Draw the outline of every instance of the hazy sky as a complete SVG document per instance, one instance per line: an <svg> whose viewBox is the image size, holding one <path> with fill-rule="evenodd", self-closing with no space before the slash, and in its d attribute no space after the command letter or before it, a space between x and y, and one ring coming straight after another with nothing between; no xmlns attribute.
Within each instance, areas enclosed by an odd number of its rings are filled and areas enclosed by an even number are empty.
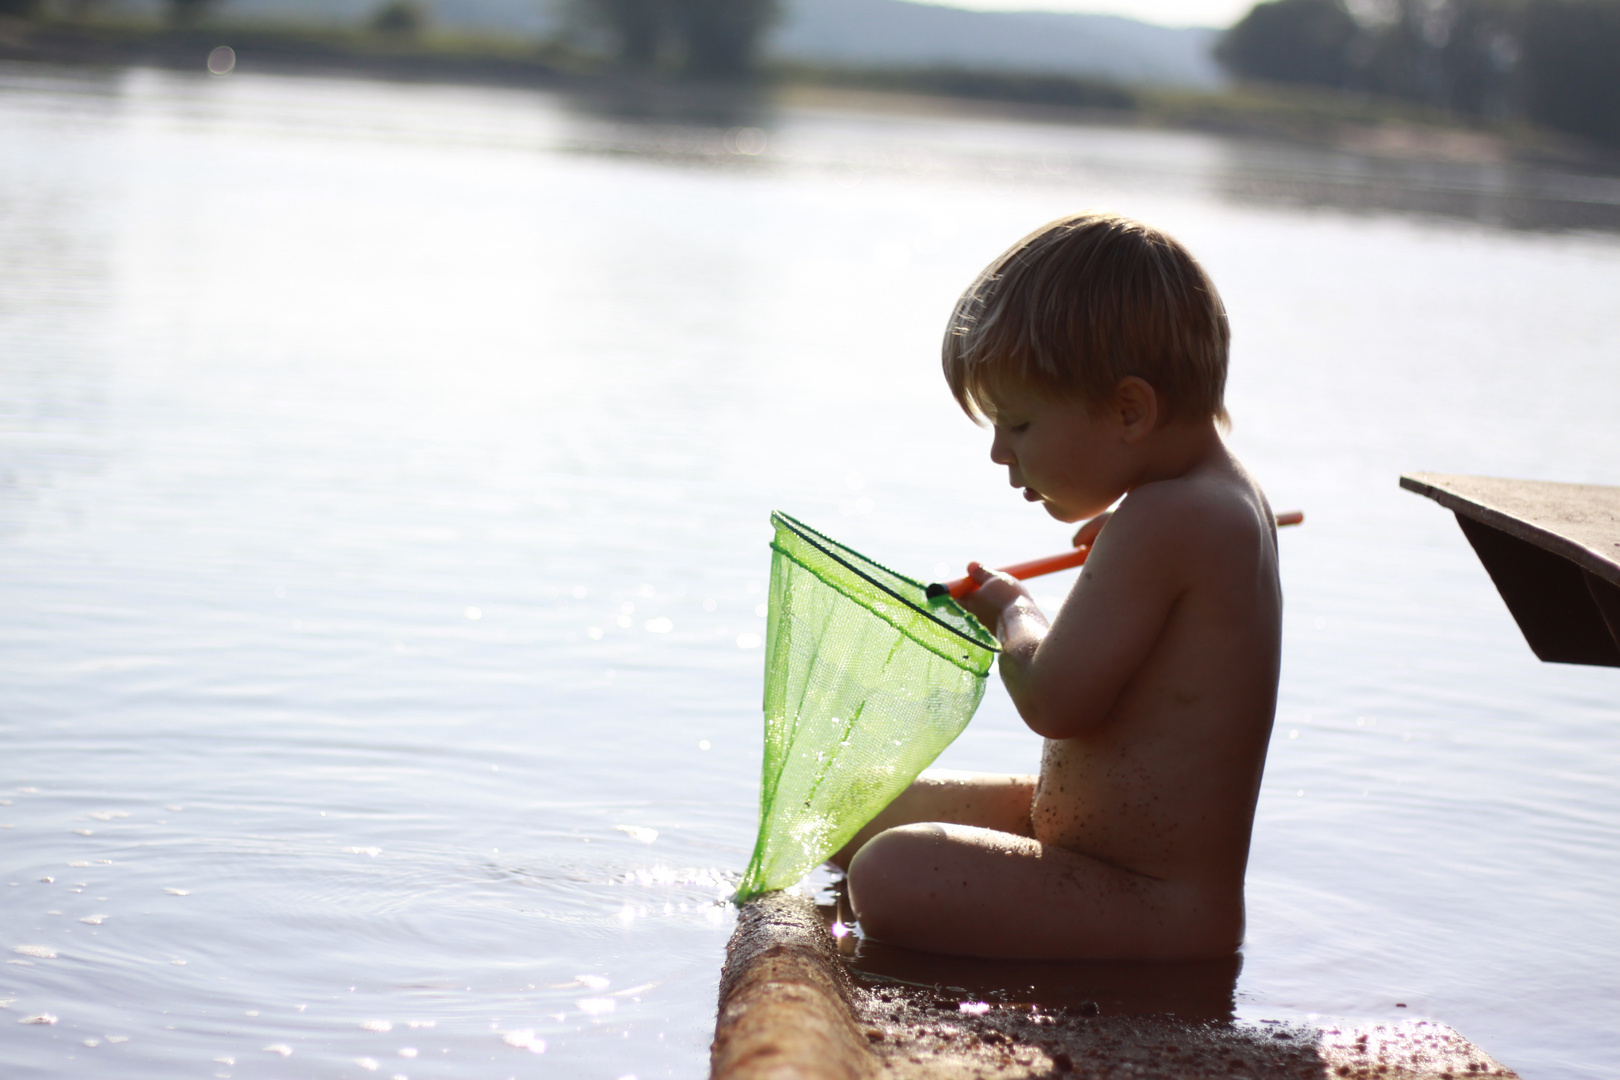
<svg viewBox="0 0 1620 1080"><path fill-rule="evenodd" d="M1117 14L1160 24L1175 26L1229 26L1249 10L1254 0L932 0L936 2L980 10L1047 10Z"/></svg>

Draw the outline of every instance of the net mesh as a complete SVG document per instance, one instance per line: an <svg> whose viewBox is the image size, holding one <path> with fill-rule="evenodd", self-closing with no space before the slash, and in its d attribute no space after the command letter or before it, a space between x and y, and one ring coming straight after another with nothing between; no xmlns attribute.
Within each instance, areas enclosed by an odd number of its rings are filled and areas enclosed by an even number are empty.
<svg viewBox="0 0 1620 1080"><path fill-rule="evenodd" d="M949 598L929 601L923 584L895 573L779 512L775 514L765 666L764 705L765 733L758 839L736 899L790 886L840 848L916 778L965 727L980 702L997 643L972 616Z"/></svg>

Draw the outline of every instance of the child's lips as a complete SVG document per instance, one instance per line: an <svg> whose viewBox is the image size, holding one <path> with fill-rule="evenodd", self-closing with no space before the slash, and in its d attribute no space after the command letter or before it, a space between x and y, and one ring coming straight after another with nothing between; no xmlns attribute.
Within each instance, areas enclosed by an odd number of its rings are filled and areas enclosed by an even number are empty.
<svg viewBox="0 0 1620 1080"><path fill-rule="evenodd" d="M1026 486L1023 491L1023 497L1028 501L1032 502L1043 501L1042 495L1034 489Z"/></svg>

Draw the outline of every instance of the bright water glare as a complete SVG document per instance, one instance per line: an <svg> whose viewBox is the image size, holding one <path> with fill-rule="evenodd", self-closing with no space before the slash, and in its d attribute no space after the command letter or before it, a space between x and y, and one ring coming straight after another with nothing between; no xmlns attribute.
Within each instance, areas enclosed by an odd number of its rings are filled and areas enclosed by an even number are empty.
<svg viewBox="0 0 1620 1080"><path fill-rule="evenodd" d="M1204 258L1233 312L1232 440L1281 508L1304 508L1309 522L1281 538L1288 611L1281 704L1256 828L1240 1007L1245 1014L1440 1019L1532 1078L1599 1077L1619 1058L1620 671L1538 664L1447 513L1395 486L1408 469L1620 483L1614 309L1620 278L1613 184L1495 167L1422 168L1182 134L794 109L703 123L631 121L538 94L307 79L0 68L0 938L0 1052L10 1077L693 1077L704 1073L732 886L752 846L769 510L778 506L917 577L1061 549L1067 533L1011 491L937 375L936 344L953 296L1006 243L1062 211L1102 205L1162 223ZM979 716L942 765L1030 770L1038 748L994 686Z"/></svg>

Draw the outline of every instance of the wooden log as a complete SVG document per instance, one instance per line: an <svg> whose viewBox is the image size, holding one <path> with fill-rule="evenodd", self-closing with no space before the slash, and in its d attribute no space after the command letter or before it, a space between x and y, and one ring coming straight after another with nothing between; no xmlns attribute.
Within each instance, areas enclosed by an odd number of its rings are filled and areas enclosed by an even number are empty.
<svg viewBox="0 0 1620 1080"><path fill-rule="evenodd" d="M855 1017L854 990L820 915L806 898L771 892L744 905L728 948L720 989L719 1012L711 1056L711 1076L716 1080L865 1080L876 1075L880 1068Z"/></svg>

